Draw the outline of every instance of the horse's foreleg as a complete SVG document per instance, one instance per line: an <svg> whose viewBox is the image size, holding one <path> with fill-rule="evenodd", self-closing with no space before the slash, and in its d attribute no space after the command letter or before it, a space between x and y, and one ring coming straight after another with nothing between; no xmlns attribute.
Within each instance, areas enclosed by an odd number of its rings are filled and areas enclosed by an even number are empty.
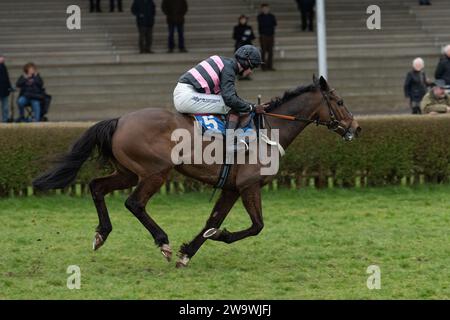
<svg viewBox="0 0 450 320"><path fill-rule="evenodd" d="M224 190L221 194L214 207L210 216L201 232L190 242L181 246L179 254L180 258L176 266L178 267L182 267L186 266L189 261L195 254L207 239L214 236L220 226L235 203L239 197L239 193L235 191Z"/></svg>
<svg viewBox="0 0 450 320"><path fill-rule="evenodd" d="M115 190L125 189L134 186L137 182L137 176L131 173L126 173L117 171L109 176L98 178L91 181L89 185L91 193L98 215L99 223L96 229L96 232L93 243L93 249L96 250L103 245L112 229L112 227L108 212L104 198L105 195Z"/></svg>
<svg viewBox="0 0 450 320"><path fill-rule="evenodd" d="M165 181L166 177L166 174L156 174L149 177L140 179L137 187L127 200L126 199L125 205L144 226L150 233L154 239L157 246L159 246L162 253L168 261L170 261L172 254L167 235L159 226L148 214L145 209L145 207L149 199L158 191Z"/></svg>
<svg viewBox="0 0 450 320"><path fill-rule="evenodd" d="M247 188L241 192L242 201L250 217L252 224L250 228L237 232L230 232L225 229L219 231L210 239L220 241L227 243L232 243L243 239L250 236L254 236L260 233L264 226L263 222L261 198L260 186L261 185L257 184Z"/></svg>

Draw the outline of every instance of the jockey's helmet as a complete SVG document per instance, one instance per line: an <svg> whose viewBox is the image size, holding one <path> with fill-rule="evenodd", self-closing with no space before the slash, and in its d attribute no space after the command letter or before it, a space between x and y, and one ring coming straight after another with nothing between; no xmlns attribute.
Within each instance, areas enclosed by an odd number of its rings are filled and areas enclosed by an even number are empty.
<svg viewBox="0 0 450 320"><path fill-rule="evenodd" d="M252 45L244 45L237 49L235 53L235 58L244 69L248 69L249 68L253 69L258 67L262 64L263 64L260 51L259 49Z"/></svg>

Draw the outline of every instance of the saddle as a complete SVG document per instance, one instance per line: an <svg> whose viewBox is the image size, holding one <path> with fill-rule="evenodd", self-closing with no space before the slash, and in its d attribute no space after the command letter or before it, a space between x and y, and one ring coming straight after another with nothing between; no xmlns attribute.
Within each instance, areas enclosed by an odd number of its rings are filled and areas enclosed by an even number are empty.
<svg viewBox="0 0 450 320"><path fill-rule="evenodd" d="M200 125L202 129L202 134L208 131L220 133L224 136L226 135L226 130L227 126L226 121L226 116L217 114L193 114L194 119ZM245 133L250 130L254 130L255 126L254 122L255 114L251 113L253 114L249 114L248 119L245 119L241 124L239 128Z"/></svg>

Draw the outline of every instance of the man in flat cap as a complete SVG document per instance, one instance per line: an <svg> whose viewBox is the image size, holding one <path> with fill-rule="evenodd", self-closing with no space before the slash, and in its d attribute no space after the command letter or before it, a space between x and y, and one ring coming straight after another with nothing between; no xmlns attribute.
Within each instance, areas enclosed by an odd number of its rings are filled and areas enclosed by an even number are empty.
<svg viewBox="0 0 450 320"><path fill-rule="evenodd" d="M450 113L450 99L449 95L445 91L446 84L444 80L438 79L433 82L431 91L424 96L421 105L422 113L431 114L446 113Z"/></svg>

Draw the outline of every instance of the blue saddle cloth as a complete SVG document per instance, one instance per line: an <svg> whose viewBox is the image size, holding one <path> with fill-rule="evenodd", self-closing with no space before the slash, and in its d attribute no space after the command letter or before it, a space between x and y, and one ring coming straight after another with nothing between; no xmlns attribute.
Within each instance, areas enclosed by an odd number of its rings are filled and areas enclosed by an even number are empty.
<svg viewBox="0 0 450 320"><path fill-rule="evenodd" d="M194 117L199 124L201 125L203 133L208 130L210 130L214 132L218 132L225 136L226 132L226 119L224 115L194 115ZM244 133L253 128L251 126L254 115L253 113L251 116L251 122L250 120L245 128L241 128L244 132Z"/></svg>

